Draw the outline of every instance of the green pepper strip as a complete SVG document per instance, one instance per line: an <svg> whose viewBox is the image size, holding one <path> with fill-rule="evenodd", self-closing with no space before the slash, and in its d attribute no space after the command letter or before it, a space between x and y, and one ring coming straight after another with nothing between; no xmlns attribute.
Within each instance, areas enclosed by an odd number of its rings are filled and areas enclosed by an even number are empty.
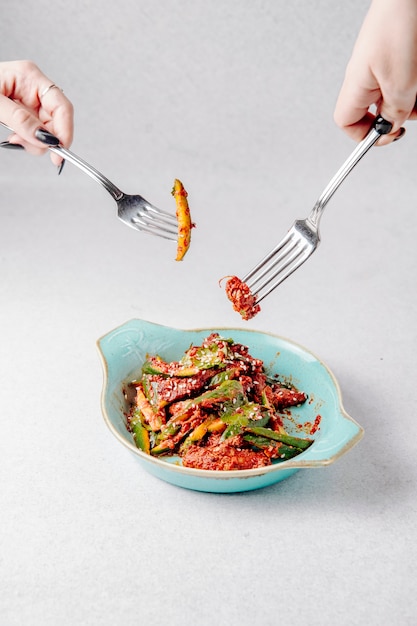
<svg viewBox="0 0 417 626"><path fill-rule="evenodd" d="M160 455L173 450L172 437L179 431L181 427L181 423L170 423L166 428L157 435L154 447L153 446L151 450L151 454Z"/></svg>
<svg viewBox="0 0 417 626"><path fill-rule="evenodd" d="M226 381L234 379L239 371L237 368L232 368L230 369L223 370L213 376L209 381L208 386L211 387L216 387Z"/></svg>
<svg viewBox="0 0 417 626"><path fill-rule="evenodd" d="M311 440L305 439L291 436L286 434L282 434L267 428L254 426L247 429L251 432L258 435L281 442L290 446L296 447L302 450L306 449L314 442Z"/></svg>
<svg viewBox="0 0 417 626"><path fill-rule="evenodd" d="M249 434L245 434L243 437L245 441L251 444L251 445L260 449L269 449L273 448L275 451L272 458L283 460L287 460L292 458L298 455L304 451L299 448L288 446L280 442L272 440L268 438Z"/></svg>
<svg viewBox="0 0 417 626"><path fill-rule="evenodd" d="M264 426L269 422L270 416L270 412L266 407L254 402L244 402L237 406L234 405L226 407L226 411L220 415L220 418L227 426L222 435L223 440L241 433L246 430L250 426L255 425L260 426Z"/></svg>
<svg viewBox="0 0 417 626"><path fill-rule="evenodd" d="M173 417L167 424L158 437L157 444L152 450L152 454L159 454L167 451L167 444L163 444L174 434L181 428L181 423L186 421L189 416L188 412L198 405L211 407L214 404L231 403L235 402L235 406L239 406L245 397L243 391L242 385L237 381L227 380L216 388L206 392L197 397L185 402L182 413ZM184 432L184 436L188 433Z"/></svg>
<svg viewBox="0 0 417 626"><path fill-rule="evenodd" d="M181 445L181 452L185 452L192 444L200 440L204 437L208 430L208 425L213 421L213 417L209 417L198 425L195 429L190 432Z"/></svg>
<svg viewBox="0 0 417 626"><path fill-rule="evenodd" d="M129 426L133 434L134 440L137 447L147 454L150 454L150 440L149 433L147 429L143 424L141 418L136 415L129 421Z"/></svg>
<svg viewBox="0 0 417 626"><path fill-rule="evenodd" d="M223 440L247 431L248 429L252 430L251 425L256 424L263 426L267 424L270 418L269 414L255 420L250 418L247 414L241 413L235 413L224 418L222 415L223 421L228 424L222 435Z"/></svg>
<svg viewBox="0 0 417 626"><path fill-rule="evenodd" d="M151 455L162 455L166 453L171 452L172 453L175 446L171 445L170 441L172 440L168 439L153 447L150 451Z"/></svg>
<svg viewBox="0 0 417 626"><path fill-rule="evenodd" d="M181 426L181 421L175 421L177 422L171 421L173 422L168 423L166 427L161 431L157 434L156 440L158 444L168 439L174 435L180 430Z"/></svg>
<svg viewBox="0 0 417 626"><path fill-rule="evenodd" d="M196 405L200 405L204 407L209 407L214 404L218 404L230 402L235 402L236 406L240 405L244 399L244 395L243 388L240 382L233 380L226 380L216 388L205 392L199 396L190 400L184 404L184 409L185 411Z"/></svg>
<svg viewBox="0 0 417 626"><path fill-rule="evenodd" d="M151 357L146 361L142 367L142 374L161 375L167 377L175 376L178 377L188 377L199 373L199 368L196 366L178 366L176 367L172 364L166 362L158 356L154 357Z"/></svg>
<svg viewBox="0 0 417 626"><path fill-rule="evenodd" d="M213 367L217 367L223 369L226 367L225 360L233 358L233 352L229 346L230 340L221 340L222 347L215 341L207 346L205 347L200 347L196 349L192 348L188 351L181 360L180 363L190 366L194 366L202 370L209 369ZM192 352L192 356L190 355L190 351Z"/></svg>

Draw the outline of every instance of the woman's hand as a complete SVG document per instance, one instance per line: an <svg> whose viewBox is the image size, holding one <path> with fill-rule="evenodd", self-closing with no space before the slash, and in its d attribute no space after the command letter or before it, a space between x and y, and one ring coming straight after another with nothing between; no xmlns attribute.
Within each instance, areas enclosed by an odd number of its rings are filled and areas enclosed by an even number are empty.
<svg viewBox="0 0 417 626"><path fill-rule="evenodd" d="M0 120L15 131L9 138L9 143L20 144L31 154L44 154L47 150L45 144L35 138L36 129L43 128L59 138L61 144L66 147L70 147L73 136L73 106L60 89L31 61L14 61L10 62L0 62ZM61 157L51 152L50 155L53 163L58 166L62 163Z"/></svg>
<svg viewBox="0 0 417 626"><path fill-rule="evenodd" d="M367 135L375 116L368 110L373 104L380 115L393 124L392 132L378 140L379 145L390 143L405 132L401 125L408 119L417 119L416 99L417 93L417 0L373 0L358 37L350 60L347 67L344 81L340 91L334 114L335 121L349 136L358 141Z"/></svg>

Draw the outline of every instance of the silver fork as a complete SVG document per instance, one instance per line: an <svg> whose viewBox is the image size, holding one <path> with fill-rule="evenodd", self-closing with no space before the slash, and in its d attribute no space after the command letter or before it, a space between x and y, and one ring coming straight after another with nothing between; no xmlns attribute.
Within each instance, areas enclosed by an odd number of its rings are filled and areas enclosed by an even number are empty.
<svg viewBox="0 0 417 626"><path fill-rule="evenodd" d="M378 116L366 138L360 142L323 191L307 218L302 220L296 220L287 234L276 247L257 264L242 280L247 285L254 296L257 304L261 301L296 270L313 254L320 242L319 223L325 207L334 193L359 161L381 136L390 132L392 128L391 123Z"/></svg>
<svg viewBox="0 0 417 626"><path fill-rule="evenodd" d="M137 230L149 233L173 241L177 241L178 235L178 225L176 216L160 209L156 207L139 195L130 195L123 192L106 177L95 168L75 154L59 144L58 145L48 145L49 150L59 155L76 166L93 179L104 187L117 203L119 219L127 225ZM12 132L15 132L11 128L0 121L0 125Z"/></svg>

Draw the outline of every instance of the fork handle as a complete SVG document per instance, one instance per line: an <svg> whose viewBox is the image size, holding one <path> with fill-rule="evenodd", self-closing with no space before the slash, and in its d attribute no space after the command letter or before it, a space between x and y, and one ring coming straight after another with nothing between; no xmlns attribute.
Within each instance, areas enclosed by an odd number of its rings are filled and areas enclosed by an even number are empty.
<svg viewBox="0 0 417 626"><path fill-rule="evenodd" d="M106 177L94 167L69 150L61 146L48 146L49 150L63 157L64 159L69 161L104 187L112 196L116 201L120 200L124 194L123 192Z"/></svg>
<svg viewBox="0 0 417 626"><path fill-rule="evenodd" d="M317 229L319 222L325 207L335 192L359 161L378 140L381 136L390 132L392 128L392 124L381 116L377 116L370 131L366 137L362 140L330 181L318 199L307 220Z"/></svg>
<svg viewBox="0 0 417 626"><path fill-rule="evenodd" d="M109 192L116 201L120 200L123 197L124 193L105 176L95 168L72 152L60 145L56 146L48 145L49 150L58 154L75 165L101 185ZM0 121L0 125L12 132L14 132L14 130L4 123Z"/></svg>

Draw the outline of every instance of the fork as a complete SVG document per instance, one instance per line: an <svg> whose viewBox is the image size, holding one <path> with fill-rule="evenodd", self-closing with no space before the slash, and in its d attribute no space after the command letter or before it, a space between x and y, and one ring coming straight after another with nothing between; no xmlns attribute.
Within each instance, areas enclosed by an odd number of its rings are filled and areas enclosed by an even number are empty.
<svg viewBox="0 0 417 626"><path fill-rule="evenodd" d="M260 302L305 262L317 248L320 242L319 223L324 210L331 197L359 161L381 136L390 132L393 125L380 116L377 116L369 133L359 144L330 181L321 194L307 218L302 220L296 220L286 235L277 246L258 263L242 280L248 287L251 293L255 295L256 305Z"/></svg>
<svg viewBox="0 0 417 626"><path fill-rule="evenodd" d="M58 139L48 133L48 135L51 139L51 145L48 145L49 150L59 155L76 166L93 179L104 187L117 203L119 219L127 225L137 230L145 232L173 241L177 241L178 235L178 225L176 216L160 209L156 207L139 195L130 195L123 192L106 177L95 168L75 154L66 148L60 145ZM12 132L15 132L10 127L0 121L0 125Z"/></svg>

